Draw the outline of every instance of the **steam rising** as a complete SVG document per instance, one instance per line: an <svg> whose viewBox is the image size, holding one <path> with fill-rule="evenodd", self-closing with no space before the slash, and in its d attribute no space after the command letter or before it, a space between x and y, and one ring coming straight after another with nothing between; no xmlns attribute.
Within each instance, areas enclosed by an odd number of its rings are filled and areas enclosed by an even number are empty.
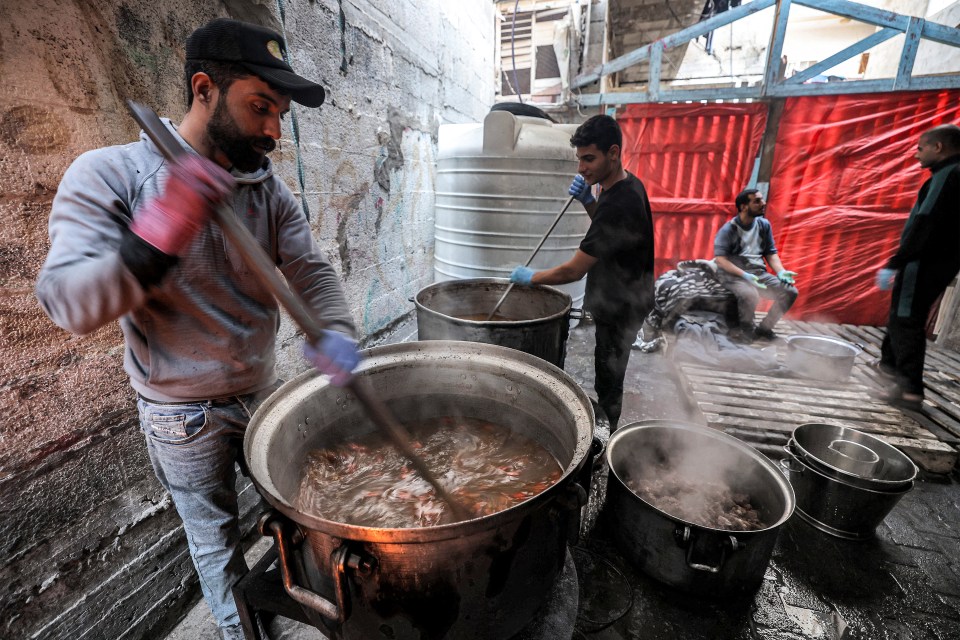
<svg viewBox="0 0 960 640"><path fill-rule="evenodd" d="M706 490L712 487L749 495L751 502L763 512L762 508L751 494L753 486L751 465L745 465L745 454L733 447L718 440L685 429L659 425L640 428L636 431L626 432L615 440L611 454L614 470L624 483L638 486L670 479L682 480L682 484L703 487L702 491L679 491L669 497L679 505L676 513L669 514L679 518L679 513L708 513L716 510L717 490Z"/></svg>

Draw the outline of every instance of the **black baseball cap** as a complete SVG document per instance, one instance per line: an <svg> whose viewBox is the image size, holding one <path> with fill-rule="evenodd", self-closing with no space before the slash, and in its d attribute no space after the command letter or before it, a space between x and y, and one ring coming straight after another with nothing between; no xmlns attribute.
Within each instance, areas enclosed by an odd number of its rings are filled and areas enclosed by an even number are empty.
<svg viewBox="0 0 960 640"><path fill-rule="evenodd" d="M294 101L308 107L319 107L326 97L323 87L296 74L285 60L286 46L281 35L265 27L220 17L195 30L186 40L186 57L188 61L203 60L238 63L266 82L290 94Z"/></svg>

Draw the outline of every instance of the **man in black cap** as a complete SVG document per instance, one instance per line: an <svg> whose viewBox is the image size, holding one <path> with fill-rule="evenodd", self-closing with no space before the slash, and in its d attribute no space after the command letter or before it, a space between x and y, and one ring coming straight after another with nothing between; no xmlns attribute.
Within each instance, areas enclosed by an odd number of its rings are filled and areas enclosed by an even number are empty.
<svg viewBox="0 0 960 640"><path fill-rule="evenodd" d="M225 638L244 638L231 589L247 570L240 546L235 464L242 461L241 441L252 412L276 388L275 339L281 316L276 302L247 267L238 251L209 220L217 207L230 206L327 330L317 344L305 345L305 357L336 384L347 383L358 360L354 325L336 272L318 248L299 202L274 172L267 156L281 135L281 119L292 101L319 107L325 96L321 86L295 74L284 59L285 43L278 33L253 25L219 18L195 31L186 42L187 113L179 126L164 122L186 151L182 159L170 164L143 133L139 142L94 150L81 155L66 172L54 201L49 224L51 248L36 285L36 295L52 321L67 330L82 335L118 319L125 339L124 367L137 394L140 423L157 477L177 506L204 595Z"/></svg>

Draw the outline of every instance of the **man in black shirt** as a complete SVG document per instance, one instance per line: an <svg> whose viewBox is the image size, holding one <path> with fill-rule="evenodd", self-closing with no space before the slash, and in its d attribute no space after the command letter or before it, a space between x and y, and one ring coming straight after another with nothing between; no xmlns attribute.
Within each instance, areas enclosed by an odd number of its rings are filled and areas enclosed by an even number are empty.
<svg viewBox="0 0 960 640"><path fill-rule="evenodd" d="M599 115L589 119L579 127L571 138L579 162L578 173L568 192L583 204L592 222L579 248L570 260L554 268L538 271L522 266L515 267L510 280L520 285L541 284L555 285L575 282L587 274L584 308L591 312L596 323L595 384L599 405L609 420L611 431L617 428L622 406L623 382L632 344L636 333L653 304L654 238L649 202L642 182L623 168L621 157L622 135L617 122L609 116ZM602 188L598 199L594 198L590 187L597 184Z"/></svg>
<svg viewBox="0 0 960 640"><path fill-rule="evenodd" d="M915 156L921 167L931 171L931 176L921 187L917 200L905 224L897 252L877 274L877 286L883 290L893 289L886 336L882 345L879 369L893 378L893 385L880 396L896 406L917 410L921 409L924 393L923 376L926 342L926 322L932 306L960 270L960 127L951 124L934 127L920 136Z"/></svg>

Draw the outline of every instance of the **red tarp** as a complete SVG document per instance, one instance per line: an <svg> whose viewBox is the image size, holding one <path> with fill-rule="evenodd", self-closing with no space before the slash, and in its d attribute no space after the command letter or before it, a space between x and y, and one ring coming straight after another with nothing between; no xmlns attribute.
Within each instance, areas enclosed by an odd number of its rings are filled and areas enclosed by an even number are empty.
<svg viewBox="0 0 960 640"><path fill-rule="evenodd" d="M903 226L921 185L930 175L914 159L918 136L935 125L960 121L960 91L940 91L793 98L787 99L777 134L767 211L785 267L799 272L798 283L801 293L790 315L797 318L885 326L890 294L874 287L875 274L896 250Z"/></svg>
<svg viewBox="0 0 960 640"><path fill-rule="evenodd" d="M938 124L960 121L960 92L953 90L793 98L786 101L777 136L767 212L785 268L799 272L798 284L801 294L789 315L793 318L884 325L890 295L874 288L874 275L896 248L903 225L926 174L912 158L919 133ZM766 122L765 103L733 104L631 105L619 119L624 133L624 159L627 169L642 179L649 193L654 214L658 274L674 266L679 259L713 257L712 238L721 224L734 215L733 198L748 183Z"/></svg>
<svg viewBox="0 0 960 640"><path fill-rule="evenodd" d="M749 180L766 124L767 108L763 103L736 104L631 104L618 118L624 136L623 155L626 168L643 181L649 196L654 217L656 271L658 275L674 267L680 259L713 258L713 237L721 225L736 213L732 201Z"/></svg>

